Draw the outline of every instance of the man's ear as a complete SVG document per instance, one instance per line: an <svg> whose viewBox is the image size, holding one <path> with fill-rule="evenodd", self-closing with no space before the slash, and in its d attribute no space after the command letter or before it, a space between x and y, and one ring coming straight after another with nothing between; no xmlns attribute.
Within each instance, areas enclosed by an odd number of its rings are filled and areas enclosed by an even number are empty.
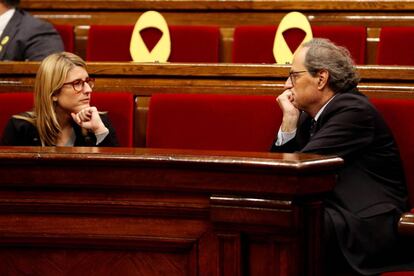
<svg viewBox="0 0 414 276"><path fill-rule="evenodd" d="M324 89L328 82L329 77L329 73L328 71L323 69L324 70L320 70L318 74L318 89L320 90Z"/></svg>

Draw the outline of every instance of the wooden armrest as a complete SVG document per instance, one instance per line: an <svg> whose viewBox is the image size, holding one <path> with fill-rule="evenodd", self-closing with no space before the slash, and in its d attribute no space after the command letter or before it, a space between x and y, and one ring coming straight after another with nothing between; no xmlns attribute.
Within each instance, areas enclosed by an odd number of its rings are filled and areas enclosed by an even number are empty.
<svg viewBox="0 0 414 276"><path fill-rule="evenodd" d="M407 213L403 213L399 221L398 226L398 230L401 235L406 236L414 236L414 213L412 212L405 212Z"/></svg>

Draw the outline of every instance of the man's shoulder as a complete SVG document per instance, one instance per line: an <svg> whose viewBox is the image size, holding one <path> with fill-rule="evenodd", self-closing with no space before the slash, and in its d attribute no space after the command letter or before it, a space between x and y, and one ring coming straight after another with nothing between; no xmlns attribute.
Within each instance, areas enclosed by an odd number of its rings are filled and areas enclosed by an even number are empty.
<svg viewBox="0 0 414 276"><path fill-rule="evenodd" d="M16 10L15 16L20 20L20 25L23 30L27 29L32 31L34 30L53 29L53 25L50 23L41 19L39 19L31 15L30 13L23 10Z"/></svg>
<svg viewBox="0 0 414 276"><path fill-rule="evenodd" d="M355 92L343 93L339 93L335 95L334 99L331 100L333 106L339 106L337 107L344 106L352 107L359 108L357 107L366 108L373 105L372 104L367 96L357 91Z"/></svg>

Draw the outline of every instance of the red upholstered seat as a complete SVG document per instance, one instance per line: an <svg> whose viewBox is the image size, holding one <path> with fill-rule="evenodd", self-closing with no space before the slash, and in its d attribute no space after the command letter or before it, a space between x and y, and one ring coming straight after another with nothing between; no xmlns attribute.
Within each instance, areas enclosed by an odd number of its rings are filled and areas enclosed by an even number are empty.
<svg viewBox="0 0 414 276"><path fill-rule="evenodd" d="M98 93L94 92L92 98L91 104L97 106L100 111L108 111L113 126L114 126L120 146L129 147L133 146L133 126L134 102L133 95L129 93L118 93L114 92L110 93ZM33 109L33 93L29 92L24 93L0 93L0 133L1 135L9 118L13 115Z"/></svg>
<svg viewBox="0 0 414 276"><path fill-rule="evenodd" d="M273 55L273 46L275 35L277 30L277 26L239 26L235 28L233 40L233 62L238 63L275 63L275 59ZM339 45L346 47L350 52L354 60L358 64L365 64L365 58L366 38L367 36L365 27L359 26L312 26L313 37L318 37L327 38ZM294 51L300 43L305 35L304 32L298 29L290 29L285 32L284 36L288 44Z"/></svg>
<svg viewBox="0 0 414 276"><path fill-rule="evenodd" d="M407 182L411 205L414 206L414 176L413 172L414 164L414 128L410 127L412 123L411 115L414 108L414 100L410 99L373 98L371 100L380 112L390 128L398 145L403 163Z"/></svg>
<svg viewBox="0 0 414 276"><path fill-rule="evenodd" d="M411 115L414 108L414 100L410 99L396 99L376 98L371 100L383 116L388 125L392 131L398 145L403 163L408 189L411 206L414 206L414 175L413 171L414 165L414 128L410 127L412 123ZM412 272L390 272L381 274L381 276L414 276L414 271Z"/></svg>
<svg viewBox="0 0 414 276"><path fill-rule="evenodd" d="M169 26L171 42L171 53L168 61L173 62L219 62L219 50L220 32L218 27L214 26ZM129 48L131 37L134 27L133 25L91 25L89 31L87 49L87 61L132 61ZM153 38L158 35L159 29L146 29L141 32L144 41L147 45L155 43Z"/></svg>
<svg viewBox="0 0 414 276"><path fill-rule="evenodd" d="M64 46L65 51L70 52L74 52L74 30L73 25L54 25L55 28L59 33L62 39Z"/></svg>
<svg viewBox="0 0 414 276"><path fill-rule="evenodd" d="M414 65L414 27L382 27L380 33L380 39L378 44L377 57L377 64L384 65Z"/></svg>
<svg viewBox="0 0 414 276"><path fill-rule="evenodd" d="M404 271L400 272L392 272L382 273L381 276L414 276L414 270L413 272L407 271Z"/></svg>
<svg viewBox="0 0 414 276"><path fill-rule="evenodd" d="M156 94L151 97L149 108L147 130L147 147L167 148L223 150L254 151L269 151L281 121L281 112L273 96L250 96L228 95L182 94Z"/></svg>
<svg viewBox="0 0 414 276"><path fill-rule="evenodd" d="M93 92L91 101L91 105L96 105L99 111L108 111L109 117L113 126L115 129L118 141L120 146L125 147L133 147L134 119L134 98L133 94L125 92L117 92L101 93Z"/></svg>
<svg viewBox="0 0 414 276"><path fill-rule="evenodd" d="M20 93L0 93L0 138L2 135L5 127L10 117L16 114L27 111L32 109L34 100L33 97L33 93L29 92Z"/></svg>

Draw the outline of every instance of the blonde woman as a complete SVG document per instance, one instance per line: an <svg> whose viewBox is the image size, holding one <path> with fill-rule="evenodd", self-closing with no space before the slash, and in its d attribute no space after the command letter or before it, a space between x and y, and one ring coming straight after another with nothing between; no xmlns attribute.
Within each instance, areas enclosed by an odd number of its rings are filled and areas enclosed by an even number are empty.
<svg viewBox="0 0 414 276"><path fill-rule="evenodd" d="M96 107L89 105L95 80L88 75L85 62L78 56L67 52L60 52L48 56L41 63L36 76L34 91L34 110L13 116L9 121L3 133L2 145L39 146L117 146L118 144L115 133L106 115L99 113Z"/></svg>

